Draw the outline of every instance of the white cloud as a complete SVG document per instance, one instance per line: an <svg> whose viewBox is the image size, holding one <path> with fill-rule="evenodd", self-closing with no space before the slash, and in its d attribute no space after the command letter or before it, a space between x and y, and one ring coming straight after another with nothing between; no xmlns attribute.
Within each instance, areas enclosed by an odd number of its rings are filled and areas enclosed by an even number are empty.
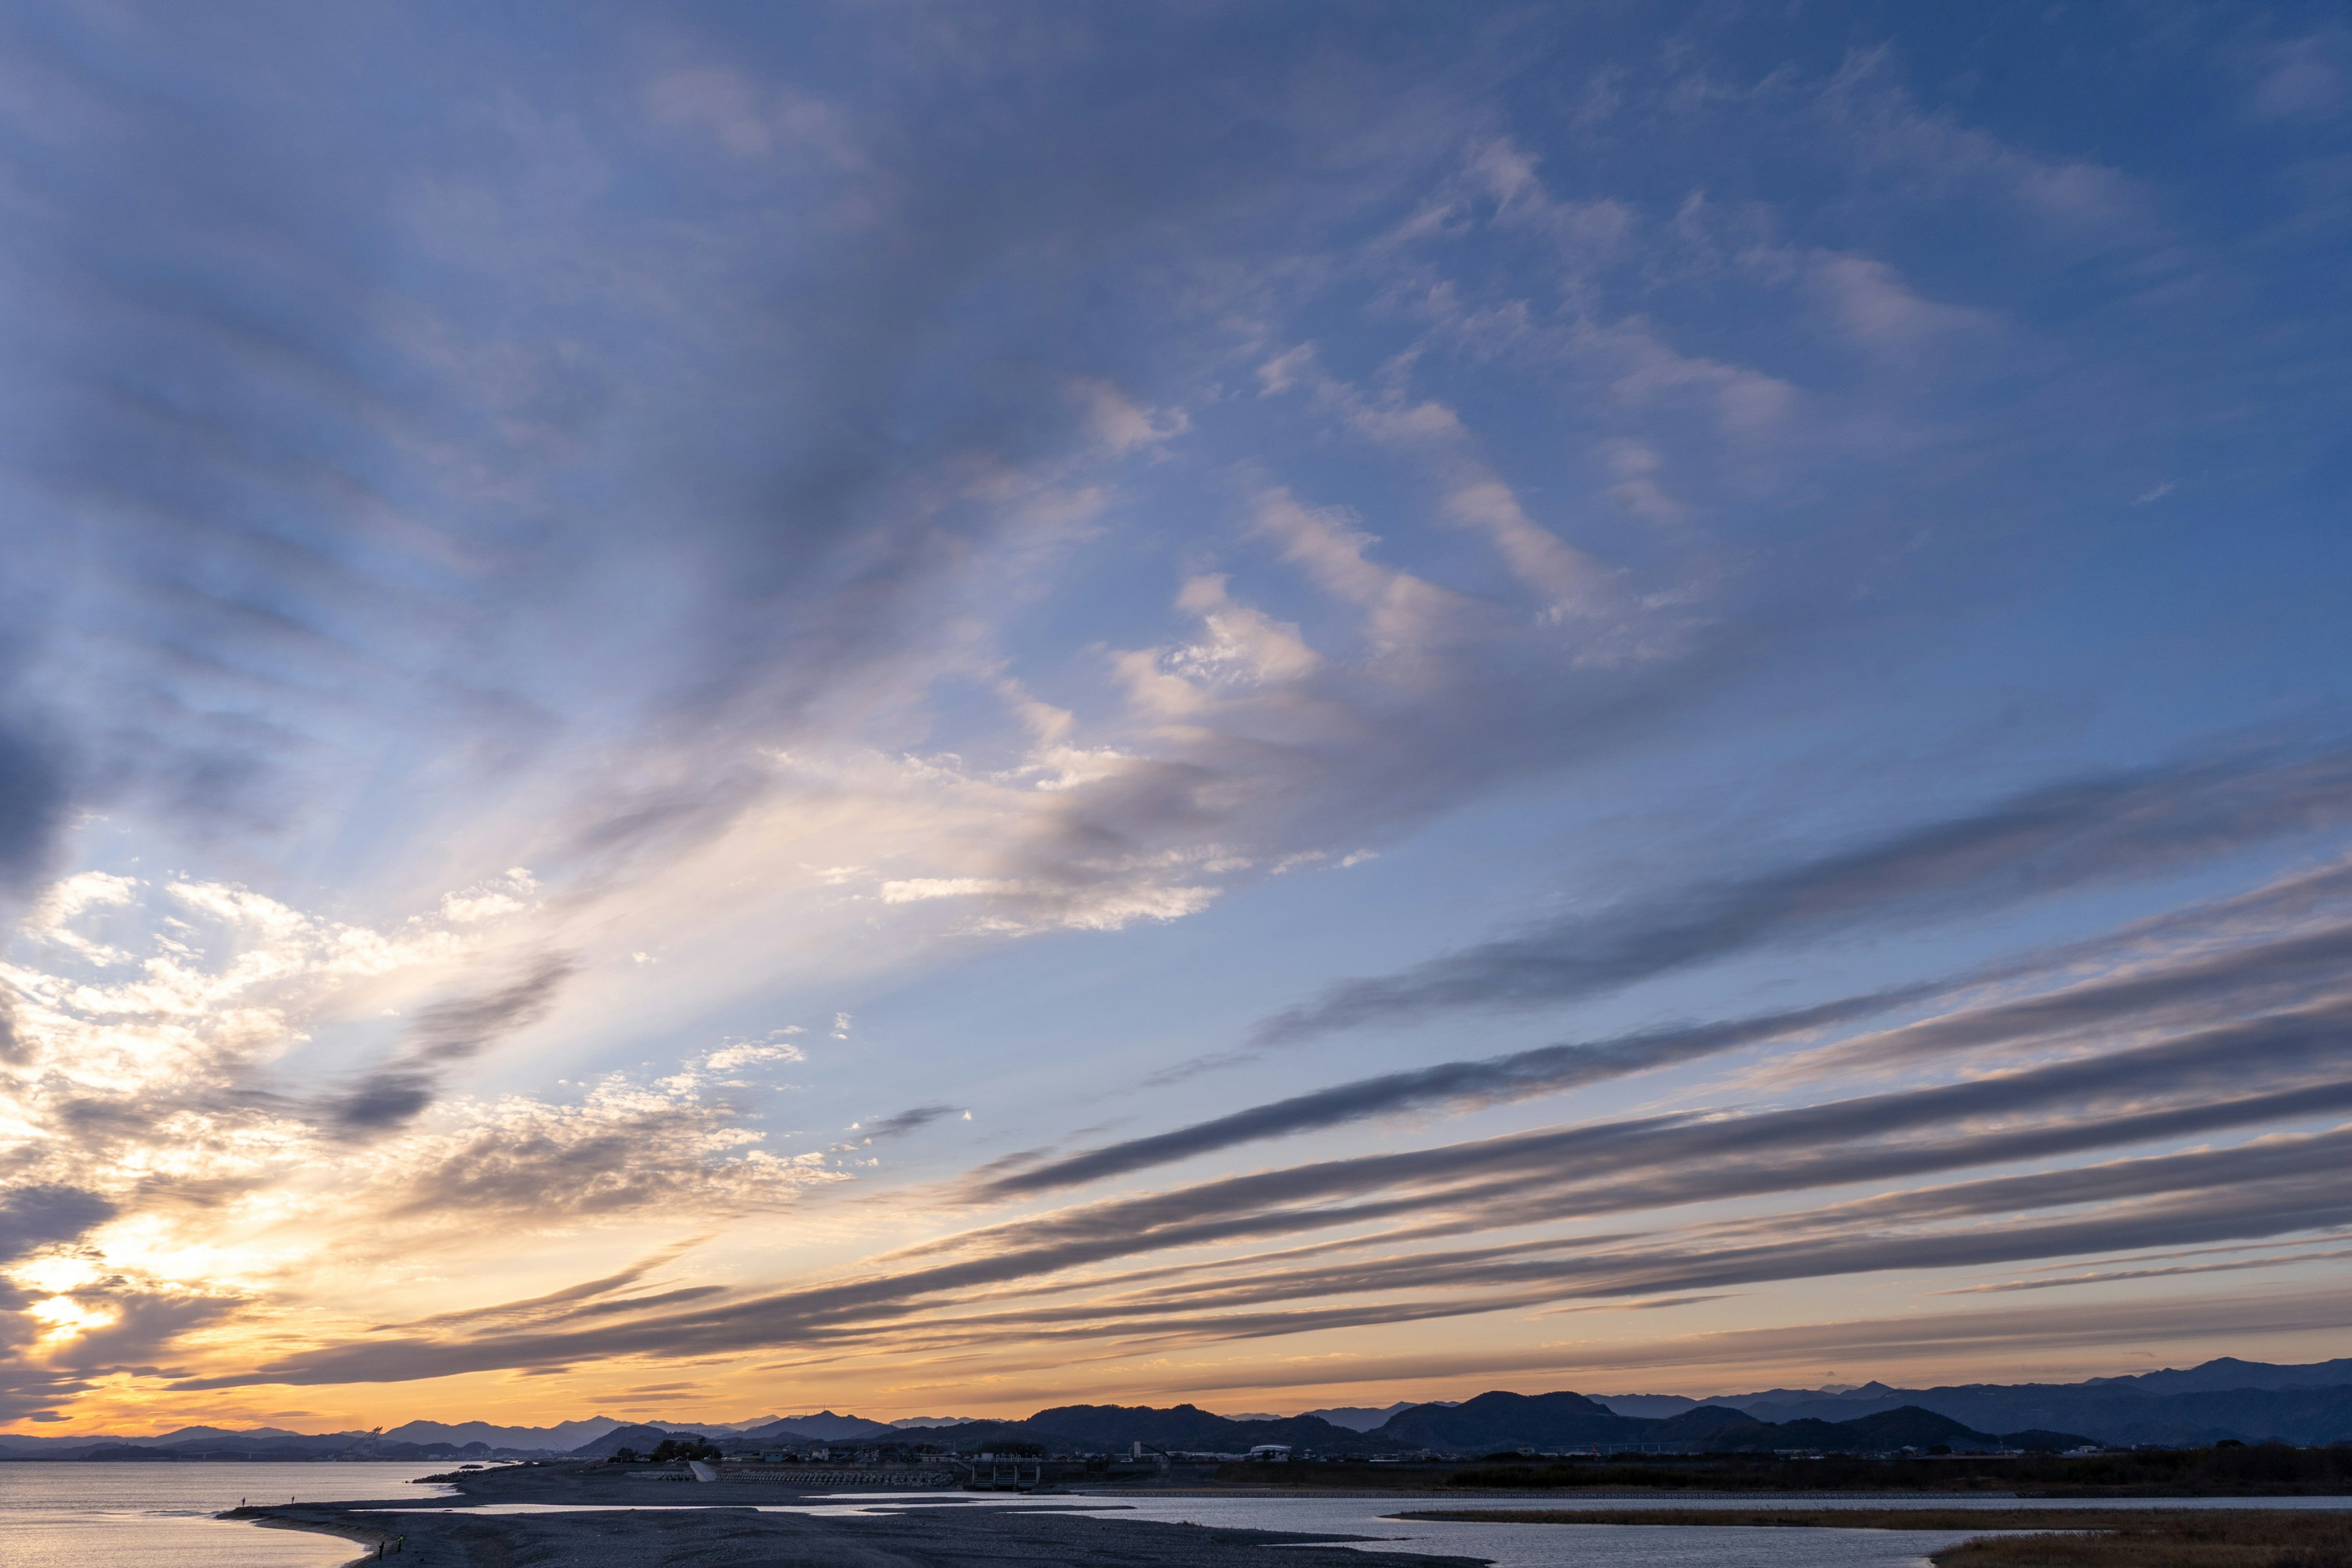
<svg viewBox="0 0 2352 1568"><path fill-rule="evenodd" d="M1601 456L1617 481L1608 493L1627 510L1655 523L1674 523L1683 521L1687 510L1667 493L1656 477L1664 468L1664 460L1654 447L1625 437L1612 437L1601 443Z"/></svg>
<svg viewBox="0 0 2352 1568"><path fill-rule="evenodd" d="M1087 410L1089 428L1096 440L1112 454L1123 456L1141 448L1160 447L1189 430L1190 418L1182 409L1160 410L1137 405L1108 382L1087 379L1074 383L1073 392Z"/></svg>
<svg viewBox="0 0 2352 1568"><path fill-rule="evenodd" d="M1312 674L1322 661L1305 643L1296 623L1276 622L1257 609L1234 602L1227 593L1227 577L1208 574L1188 580L1177 597L1177 606L1201 617L1205 635L1202 641L1172 651L1167 657L1168 666L1190 679L1212 684L1233 683L1256 685L1300 680Z"/></svg>
<svg viewBox="0 0 2352 1568"><path fill-rule="evenodd" d="M1261 364L1255 373L1261 390L1260 396L1271 396L1287 392L1316 371L1316 353L1312 343L1302 343Z"/></svg>
<svg viewBox="0 0 2352 1568"><path fill-rule="evenodd" d="M854 167L864 161L839 112L823 101L784 87L756 86L739 71L724 67L709 66L669 69L654 77L646 84L644 100L648 116L659 126L698 130L711 136L734 155L747 159L762 158L778 150L811 149L836 166Z"/></svg>
<svg viewBox="0 0 2352 1568"><path fill-rule="evenodd" d="M1073 897L1057 914L1058 922L1084 930L1116 931L1140 921L1171 921L1200 912L1218 897L1217 889L1202 886L1142 886L1108 887Z"/></svg>
<svg viewBox="0 0 2352 1568"><path fill-rule="evenodd" d="M1369 440L1401 447L1428 464L1444 491L1438 514L1444 522L1486 535L1514 576L1543 597L1545 614L1554 620L1606 614L1615 604L1609 574L1590 557L1528 517L1514 489L1473 453L1469 434L1454 411L1432 400L1409 401L1396 385L1377 397L1367 397L1358 387L1321 373L1310 355L1291 364L1294 353L1260 369L1266 385L1310 387L1313 403ZM1286 366L1279 377L1269 375L1275 365Z"/></svg>
<svg viewBox="0 0 2352 1568"><path fill-rule="evenodd" d="M518 869L497 880L479 883L468 889L445 894L439 906L442 918L454 923L472 924L520 912L530 906L527 900L537 886L528 872Z"/></svg>
<svg viewBox="0 0 2352 1568"><path fill-rule="evenodd" d="M1538 173L1537 160L1507 139L1496 139L1479 149L1468 162L1468 180L1494 202L1496 224L1538 229L1550 237L1562 259L1578 272L1609 258L1629 240L1636 225L1633 208L1610 197L1582 203L1555 198L1547 189Z"/></svg>
<svg viewBox="0 0 2352 1568"><path fill-rule="evenodd" d="M1284 559L1300 566L1316 584L1332 595L1366 611L1365 634L1376 650L1400 654L1419 648L1466 617L1472 607L1466 599L1408 573L1377 563L1369 555L1380 540L1359 527L1351 516L1340 509L1309 507L1297 500L1287 487L1269 487L1251 497L1255 526L1278 542Z"/></svg>
<svg viewBox="0 0 2352 1568"><path fill-rule="evenodd" d="M1612 368L1610 391L1626 408L1643 409L1677 400L1696 400L1711 412L1723 434L1751 439L1771 435L1790 419L1800 405L1801 395L1792 384L1748 368L1704 356L1682 353L1660 340L1647 324L1628 320L1610 326L1584 325L1573 333L1573 353Z"/></svg>
<svg viewBox="0 0 2352 1568"><path fill-rule="evenodd" d="M62 879L46 889L34 904L24 923L26 931L38 940L65 948L94 965L110 966L130 962L131 953L95 940L73 929L73 922L93 910L125 908L135 902L141 883L134 879L92 870Z"/></svg>
<svg viewBox="0 0 2352 1568"><path fill-rule="evenodd" d="M1854 53L1814 100L1843 150L1864 172L1888 174L1902 199L1916 202L1977 194L2034 223L2053 237L2104 241L2152 237L2157 228L2139 189L2117 170L2091 161L2047 158L1946 115L1923 110L1892 78L1885 47Z"/></svg>
<svg viewBox="0 0 2352 1568"><path fill-rule="evenodd" d="M54 888L38 908L83 911L100 905L138 916L152 934L148 957L115 951L108 967L136 965L134 973L103 984L23 965L0 965L0 977L16 994L16 1027L27 1057L12 1070L0 1070L0 1102L28 1106L52 1083L117 1093L149 1088L163 1090L221 1083L225 1075L269 1059L305 1038L310 1021L350 986L406 973L419 984L447 974L480 943L445 924L414 920L385 931L310 917L242 886L177 880L158 890L126 879L83 874ZM373 1016L383 1005L362 991L341 1005Z"/></svg>
<svg viewBox="0 0 2352 1568"><path fill-rule="evenodd" d="M1543 595L1547 615L1554 618L1603 613L1612 596L1609 574L1590 557L1530 520L1512 489L1478 465L1463 465L1443 503L1443 515L1455 525L1479 530L1489 537L1515 576Z"/></svg>
<svg viewBox="0 0 2352 1568"><path fill-rule="evenodd" d="M880 886L880 896L887 903L909 903L942 899L1022 893L1029 889L1026 884L1015 879L964 877L961 878L920 878L884 881Z"/></svg>
<svg viewBox="0 0 2352 1568"><path fill-rule="evenodd" d="M1859 256L1820 253L1811 258L1808 270L1809 282L1837 321L1856 342L1877 350L1911 351L1938 338L1984 331L1991 325L1991 318L1980 311L1928 300L1916 294L1893 268L1881 261Z"/></svg>
<svg viewBox="0 0 2352 1568"><path fill-rule="evenodd" d="M795 1027L788 1031L775 1031L759 1040L730 1039L719 1047L703 1055L694 1065L709 1072L731 1072L747 1066L768 1062L802 1062L807 1060L805 1053L784 1037L788 1033L794 1034L804 1032Z"/></svg>
<svg viewBox="0 0 2352 1568"><path fill-rule="evenodd" d="M2252 99L2252 110L2259 118L2316 121L2330 118L2342 110L2352 89L2352 31L2336 26L2266 49Z"/></svg>

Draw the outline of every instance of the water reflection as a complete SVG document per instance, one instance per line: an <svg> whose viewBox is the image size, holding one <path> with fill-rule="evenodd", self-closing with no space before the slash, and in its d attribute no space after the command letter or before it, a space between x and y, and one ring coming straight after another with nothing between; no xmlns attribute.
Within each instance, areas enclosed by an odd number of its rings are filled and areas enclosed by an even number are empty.
<svg viewBox="0 0 2352 1568"><path fill-rule="evenodd" d="M352 1560L358 1549L343 1539L215 1520L212 1515L241 1502L336 1501L455 1495L454 1488L408 1485L443 1465L355 1464L0 1462L0 1563L9 1568L331 1568Z"/></svg>

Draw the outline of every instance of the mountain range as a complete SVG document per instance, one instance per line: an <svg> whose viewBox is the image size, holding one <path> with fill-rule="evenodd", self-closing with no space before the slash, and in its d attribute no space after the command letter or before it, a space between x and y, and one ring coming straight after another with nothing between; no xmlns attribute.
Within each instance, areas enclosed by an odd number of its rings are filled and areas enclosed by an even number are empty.
<svg viewBox="0 0 2352 1568"><path fill-rule="evenodd" d="M2352 1440L2352 1357L2296 1366L2222 1358L2190 1368L2056 1384L1779 1388L1701 1400L1678 1395L1486 1393L1467 1401L1332 1407L1289 1416L1226 1417L1192 1406L1070 1405L1045 1409L1019 1421L938 1415L884 1422L828 1411L732 1422L622 1420L605 1415L537 1427L415 1420L386 1431L306 1435L281 1428L189 1426L152 1436L49 1437L0 1433L0 1458L327 1458L603 1457L622 1447L648 1448L669 1434L699 1433L733 1450L916 1440L964 1450L1029 1442L1057 1449L1240 1452L1268 1443L1360 1457L1424 1451L1466 1455L1599 1447L1724 1451L1783 1448L1865 1452L1902 1447L2053 1447L2087 1440L2112 1446L2201 1446L2226 1439L2317 1444Z"/></svg>
<svg viewBox="0 0 2352 1568"><path fill-rule="evenodd" d="M1841 1422L1910 1405L1927 1409L1979 1428L2003 1431L2037 1427L2088 1433L2113 1446L2195 1446L2229 1438L2318 1444L2352 1438L2352 1357L2297 1365L2263 1363L2224 1357L2193 1367L2095 1379L2074 1384L1966 1384L1918 1388L1895 1387L1876 1382L1839 1389L1775 1389L1708 1400L1772 1423L1805 1419ZM1599 1401L1621 1415L1669 1417L1699 1405L1701 1401L1662 1395L1601 1395Z"/></svg>
<svg viewBox="0 0 2352 1568"><path fill-rule="evenodd" d="M2000 1436L1923 1409L1908 1406L1834 1423L1811 1419L1775 1425L1723 1405L1710 1403L1662 1420L1622 1415L1586 1396L1562 1392L1533 1396L1496 1390L1465 1402L1408 1405L1369 1431L1356 1432L1313 1415L1235 1420L1181 1405L1171 1409L1108 1405L1055 1406L1017 1422L978 1424L956 1431L957 1447L967 1450L1024 1442L1056 1451L1116 1451L1138 1443L1160 1451L1239 1454L1264 1444L1309 1449L1331 1457L1426 1452L1466 1456L1573 1450L1757 1451L1796 1449L1853 1453L1940 1446L1960 1452L2026 1447L2063 1449L2095 1441L2072 1433L2030 1429Z"/></svg>
<svg viewBox="0 0 2352 1568"><path fill-rule="evenodd" d="M1368 1432L1382 1425L1400 1412L1414 1407L1414 1401L1399 1401L1384 1407L1349 1406L1324 1408L1302 1412L1303 1416L1320 1418L1335 1426L1360 1432ZM1431 1403L1449 1406L1460 1402L1439 1401Z"/></svg>

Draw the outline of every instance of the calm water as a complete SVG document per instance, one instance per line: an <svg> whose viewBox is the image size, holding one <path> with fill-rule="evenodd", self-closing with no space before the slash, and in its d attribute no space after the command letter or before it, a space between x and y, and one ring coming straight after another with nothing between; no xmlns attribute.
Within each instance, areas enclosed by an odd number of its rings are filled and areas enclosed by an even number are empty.
<svg viewBox="0 0 2352 1568"><path fill-rule="evenodd" d="M1493 1525L1396 1520L1386 1516L1408 1510L1455 1506L1732 1508L1791 1507L2015 1507L2019 1500L2000 1498L1890 1498L1883 1495L1769 1498L1496 1498L1473 1500L1413 1497L1323 1498L1228 1497L1014 1498L955 1493L845 1495L837 1502L761 1506L759 1511L824 1511L877 1516L912 1506L1021 1507L1217 1526L1360 1535L1381 1550L1486 1558L1499 1568L1926 1568L1927 1554L1979 1532L1742 1530L1667 1527ZM2346 1508L2347 1499L2134 1499L2083 1502L2080 1506ZM491 1504L483 1512L571 1511L561 1505ZM657 1503L649 1507L711 1507L698 1499L695 1503Z"/></svg>
<svg viewBox="0 0 2352 1568"><path fill-rule="evenodd" d="M453 1495L453 1488L407 1485L412 1479L448 1468L446 1461L437 1465L339 1463L110 1463L0 1462L0 1564L7 1568L331 1568L358 1555L357 1544L337 1538L217 1521L209 1516L241 1502L321 1501Z"/></svg>

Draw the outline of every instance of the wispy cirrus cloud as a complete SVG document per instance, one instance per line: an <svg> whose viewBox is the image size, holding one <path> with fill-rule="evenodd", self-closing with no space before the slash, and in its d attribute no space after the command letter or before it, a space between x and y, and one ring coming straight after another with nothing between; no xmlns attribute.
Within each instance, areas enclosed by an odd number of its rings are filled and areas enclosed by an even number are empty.
<svg viewBox="0 0 2352 1568"><path fill-rule="evenodd" d="M1636 1296L1888 1270L1995 1266L2076 1253L2341 1227L2352 1212L2331 1173L2345 1151L2343 1132L2090 1166L2053 1190L2015 1177L1694 1231L1664 1246L1561 1241L1259 1273L1212 1271L1192 1284L1122 1293L1116 1277L1091 1280L1096 1297L1064 1306L1023 1303L1002 1287L1027 1280L1066 1289L1052 1276L1084 1264L1181 1244L1168 1234L1013 1247L963 1260L591 1327L552 1324L541 1332L347 1344L285 1359L236 1377L301 1384L395 1380L577 1359L593 1332L611 1353L716 1354L785 1341L940 1349L1012 1331L1085 1341L1227 1342L1356 1324L1477 1315L1577 1296ZM2102 1209L1983 1227L1980 1217L2096 1203ZM1226 1226L1223 1234L1275 1235L1313 1226L1314 1219L1292 1215L1284 1225ZM1947 1230L1889 1230L1890 1223L1945 1221Z"/></svg>
<svg viewBox="0 0 2352 1568"><path fill-rule="evenodd" d="M1288 1043L1339 1030L1463 1010L1509 1010L1557 1005L1755 948L1830 937L1863 922L1916 921L2155 872L2284 837L2336 827L2352 819L2352 756L2330 752L2308 758L2209 761L2032 790L1973 814L1927 824L1746 878L1689 886L1645 906L1572 915L1525 934L1483 943L1391 976L1342 983L1318 1000L1265 1019L1255 1033L1258 1044Z"/></svg>
<svg viewBox="0 0 2352 1568"><path fill-rule="evenodd" d="M2026 955L1984 971L1742 1018L1656 1028L1605 1040L1569 1043L1363 1079L1249 1108L1180 1129L988 1174L971 1190L975 1198L1000 1199L1063 1189L1252 1142L1299 1134L1371 1118L1443 1108L1465 1109L1544 1096L1775 1042L1790 1042L1943 998L2057 976L2093 961L2100 947L2084 942L2053 953ZM2078 1050L2084 1043L2145 1036L2335 993L2352 949L2352 927L2339 922L2210 952L2200 947L2160 958L2136 952L2129 972L1938 1012L1917 1021L1860 1034L1784 1060L1772 1069L1776 1079L1869 1070L1912 1071L1941 1054ZM2217 925L2243 911L2252 896L2208 911ZM2276 893L2307 897L2312 879L2297 877L2276 886ZM2105 947L2110 962L2129 952L2134 933L2121 933ZM2176 942L2184 940L2185 910L2167 923Z"/></svg>
<svg viewBox="0 0 2352 1568"><path fill-rule="evenodd" d="M500 1036L530 1026L546 1016L561 985L575 972L572 958L561 954L539 956L513 981L486 993L430 1004L419 1012L404 1057L373 1071L332 1108L333 1120L346 1129L369 1130L401 1124L415 1118L432 1100L437 1068L475 1056Z"/></svg>

